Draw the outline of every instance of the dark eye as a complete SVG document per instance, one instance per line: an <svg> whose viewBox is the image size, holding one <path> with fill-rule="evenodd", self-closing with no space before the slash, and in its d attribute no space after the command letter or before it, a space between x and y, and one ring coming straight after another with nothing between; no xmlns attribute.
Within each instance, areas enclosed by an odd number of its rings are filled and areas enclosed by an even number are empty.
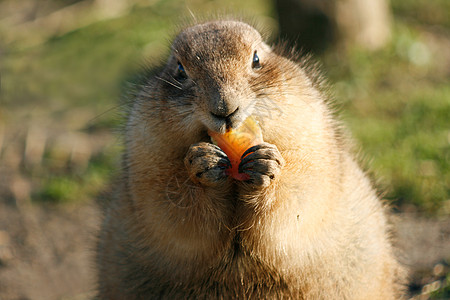
<svg viewBox="0 0 450 300"><path fill-rule="evenodd" d="M256 51L255 51L253 56L252 67L252 68L257 69L261 68L261 66L259 58Z"/></svg>
<svg viewBox="0 0 450 300"><path fill-rule="evenodd" d="M182 80L187 79L187 75L183 66L180 62L178 62L177 73L177 79Z"/></svg>

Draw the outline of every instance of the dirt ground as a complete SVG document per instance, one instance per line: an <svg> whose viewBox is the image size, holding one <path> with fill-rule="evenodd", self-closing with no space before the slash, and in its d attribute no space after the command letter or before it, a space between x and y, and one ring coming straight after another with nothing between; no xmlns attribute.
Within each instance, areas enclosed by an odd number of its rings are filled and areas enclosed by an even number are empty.
<svg viewBox="0 0 450 300"><path fill-rule="evenodd" d="M0 300L19 300L31 299L35 300L68 299L91 299L94 288L94 266L93 261L95 233L98 222L98 214L93 205L89 204L67 207L30 206L26 204L21 207L3 201L0 205Z"/></svg>
<svg viewBox="0 0 450 300"><path fill-rule="evenodd" d="M88 203L56 206L52 205L33 205L26 201L18 201L7 195L0 195L0 300L23 300L28 299L39 300L66 299L79 300L92 298L95 287L94 283L95 273L94 259L95 233L99 223L99 213L94 203ZM427 219L414 213L400 213L393 217L398 237L398 245L404 254L402 260L412 270L410 290L415 294L425 293L416 299L428 299L425 294L439 286L449 269L446 261L450 256L450 220Z"/></svg>

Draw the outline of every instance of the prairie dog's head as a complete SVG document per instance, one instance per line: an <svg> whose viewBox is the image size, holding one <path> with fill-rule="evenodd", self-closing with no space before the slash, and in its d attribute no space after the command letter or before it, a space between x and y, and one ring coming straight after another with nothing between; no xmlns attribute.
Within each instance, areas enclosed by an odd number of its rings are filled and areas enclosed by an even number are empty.
<svg viewBox="0 0 450 300"><path fill-rule="evenodd" d="M175 85L166 84L164 88L173 90L171 94L178 97L182 103L189 103L192 107L192 114L191 119L203 125L206 129L218 132L224 132L227 127L237 127L254 109L255 101L263 91L261 76L266 76L267 62L271 53L271 48L263 42L261 35L252 26L236 21L217 21L196 25L184 30L176 37L172 45L172 51L163 73L163 80Z"/></svg>

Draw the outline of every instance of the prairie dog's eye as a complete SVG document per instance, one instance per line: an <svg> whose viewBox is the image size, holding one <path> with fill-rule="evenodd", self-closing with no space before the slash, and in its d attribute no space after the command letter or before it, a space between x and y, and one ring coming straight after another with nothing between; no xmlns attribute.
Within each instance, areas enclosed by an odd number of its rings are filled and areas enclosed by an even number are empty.
<svg viewBox="0 0 450 300"><path fill-rule="evenodd" d="M252 62L252 68L257 69L261 68L261 66L259 58L257 54L257 52L255 49Z"/></svg>
<svg viewBox="0 0 450 300"><path fill-rule="evenodd" d="M183 66L180 62L178 62L177 71L177 79L181 79L182 80L187 79L187 75Z"/></svg>

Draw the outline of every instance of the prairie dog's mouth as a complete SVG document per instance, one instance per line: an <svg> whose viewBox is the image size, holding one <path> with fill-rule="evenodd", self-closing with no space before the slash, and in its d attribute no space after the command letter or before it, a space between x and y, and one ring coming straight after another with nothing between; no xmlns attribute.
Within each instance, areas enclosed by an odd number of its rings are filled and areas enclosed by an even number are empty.
<svg viewBox="0 0 450 300"><path fill-rule="evenodd" d="M240 115L232 119L224 121L217 121L213 120L212 125L213 126L207 126L208 130L222 134L231 129L235 129L239 127L240 127L244 120L242 115Z"/></svg>
<svg viewBox="0 0 450 300"><path fill-rule="evenodd" d="M230 129L235 129L241 126L245 119L250 115L249 111L242 111L242 109L237 108L235 112L231 114L227 117L218 117L211 113L207 113L207 115L203 123L208 130L221 134L225 134L226 131Z"/></svg>
<svg viewBox="0 0 450 300"><path fill-rule="evenodd" d="M226 120L219 120L212 117L210 117L209 121L208 119L209 127L208 125L206 126L208 130L220 133L222 134L225 133L227 126Z"/></svg>
<svg viewBox="0 0 450 300"><path fill-rule="evenodd" d="M212 143L212 142L211 138L207 132L207 130L203 131L201 133L199 142L201 142Z"/></svg>

